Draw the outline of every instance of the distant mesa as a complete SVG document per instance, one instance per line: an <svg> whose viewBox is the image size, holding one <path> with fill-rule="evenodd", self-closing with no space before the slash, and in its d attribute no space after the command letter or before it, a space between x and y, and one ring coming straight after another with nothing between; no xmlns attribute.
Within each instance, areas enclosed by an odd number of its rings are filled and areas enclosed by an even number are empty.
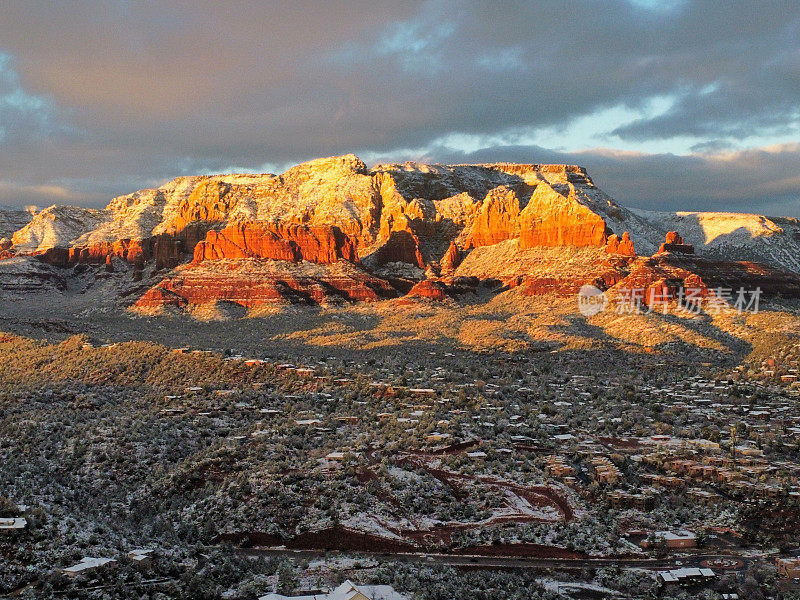
<svg viewBox="0 0 800 600"><path fill-rule="evenodd" d="M104 210L56 205L35 213L0 214L0 259L31 257L55 270L95 265L108 276L137 285L124 292L125 301L141 307L182 306L224 300L250 307L266 303L315 303L380 300L409 294L409 298L443 300L474 291L470 278L497 283L491 289L508 289L523 283L525 293L571 294L585 283L609 289L632 277L653 280L672 277L677 267L704 280L732 282L747 269L730 266L741 260L758 265L759 278L783 277L782 293L791 293L793 277L800 272L800 225L797 221L727 213L657 213L627 209L597 188L582 166L500 163L471 165L381 164L369 168L354 154L308 161L279 174L180 177L156 189L142 190L113 199ZM27 282L51 271L33 268ZM17 271L29 268L30 260L14 263ZM715 277L722 263L730 278ZM680 262L679 256L696 256L695 263ZM51 280L74 276L52 271ZM643 262L651 254L657 262Z"/></svg>

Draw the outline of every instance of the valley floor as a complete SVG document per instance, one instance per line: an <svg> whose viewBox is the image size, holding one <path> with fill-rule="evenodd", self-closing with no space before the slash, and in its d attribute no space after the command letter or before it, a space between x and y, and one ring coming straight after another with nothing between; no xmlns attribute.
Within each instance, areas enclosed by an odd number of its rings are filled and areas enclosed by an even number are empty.
<svg viewBox="0 0 800 600"><path fill-rule="evenodd" d="M800 466L797 364L800 354L798 306L771 304L756 314L617 314L613 309L591 317L581 316L574 299L523 296L513 289L496 295L484 290L463 303L397 302L311 308L281 307L256 317L238 318L219 305L190 316L143 317L88 296L59 294L0 299L0 517L25 518L24 530L0 535L0 593L34 597L142 597L253 598L270 592L327 588L346 578L389 584L418 598L555 598L610 589L621 598L681 597L683 588L660 583L656 571L683 566L714 569L714 577L689 583L688 594L792 595L793 581L777 573L775 560L796 554ZM117 568L98 568L72 579L62 571L85 556L113 558ZM665 531L691 540L684 549L667 546ZM133 560L131 550L152 549L148 562Z"/></svg>

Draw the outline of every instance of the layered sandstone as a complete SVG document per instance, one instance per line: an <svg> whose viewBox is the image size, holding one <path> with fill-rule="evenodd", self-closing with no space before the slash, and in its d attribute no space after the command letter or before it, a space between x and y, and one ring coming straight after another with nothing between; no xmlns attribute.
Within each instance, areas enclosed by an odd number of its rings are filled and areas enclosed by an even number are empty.
<svg viewBox="0 0 800 600"><path fill-rule="evenodd" d="M574 187L570 186L538 186L521 216L521 223L519 244L523 248L528 248L544 246L592 246L601 247L605 246L610 230L602 216L580 202L575 195Z"/></svg>
<svg viewBox="0 0 800 600"><path fill-rule="evenodd" d="M15 298L22 298L29 294L36 294L52 292L62 292L67 289L67 274L61 270L54 268L33 258L16 256L0 261L0 297L4 299Z"/></svg>
<svg viewBox="0 0 800 600"><path fill-rule="evenodd" d="M322 304L349 301L374 301L396 297L398 292L386 281L373 276L357 266L344 261L333 264L296 263L246 258L237 260L211 260L200 264L184 265L174 270L135 301L134 307L138 309L151 309L166 305L180 307L224 301L251 308L274 304Z"/></svg>
<svg viewBox="0 0 800 600"><path fill-rule="evenodd" d="M279 175L227 175L177 178L161 187L115 198L103 211L54 206L36 215L27 226L15 234L14 245L20 253L43 253L51 248L78 249L77 259L102 260L103 253L121 257L114 245L124 239L145 246L150 238L167 234L179 242L183 254L192 256L196 245L212 231L218 233L231 224L245 221L336 228L353 241L358 258L408 262L420 266L439 259L456 238L463 249L519 238L524 248L533 245L602 245L605 226L596 229L613 203L596 188L581 168L561 165L425 165L414 163L378 165L370 169L354 155L309 161ZM418 247L409 252L408 239L416 240ZM531 223L532 230L525 233L525 222ZM566 222L571 214L578 222Z"/></svg>
<svg viewBox="0 0 800 600"><path fill-rule="evenodd" d="M108 258L116 258L135 265L147 261L152 261L156 269L173 268L182 262L185 252L185 246L183 241L168 234L161 234L141 240L122 239L114 242L98 242L87 245L78 245L68 248L59 246L51 247L33 254L41 261L53 266L64 267L73 266L77 264L104 264Z"/></svg>
<svg viewBox="0 0 800 600"><path fill-rule="evenodd" d="M520 237L520 201L515 191L504 186L500 186L490 191L485 198L477 214L466 244L466 249L482 246L492 245L505 240Z"/></svg>
<svg viewBox="0 0 800 600"><path fill-rule="evenodd" d="M355 243L335 226L311 226L292 224L247 221L232 223L220 231L209 231L205 239L197 244L194 249L193 262L197 263L207 260L255 258L322 263L333 263L339 260L358 261Z"/></svg>

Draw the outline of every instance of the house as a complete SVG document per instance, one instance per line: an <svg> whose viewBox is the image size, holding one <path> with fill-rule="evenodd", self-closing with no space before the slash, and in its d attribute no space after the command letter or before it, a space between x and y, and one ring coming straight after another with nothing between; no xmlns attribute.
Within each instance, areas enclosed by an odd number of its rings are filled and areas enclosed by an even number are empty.
<svg viewBox="0 0 800 600"><path fill-rule="evenodd" d="M129 551L127 555L130 561L135 565L140 568L146 567L150 565L152 561L152 557L153 549L135 549L130 551Z"/></svg>
<svg viewBox="0 0 800 600"><path fill-rule="evenodd" d="M714 578L715 574L712 569L706 568L689 568L685 567L666 571L659 571L657 575L659 580L666 584L672 584L687 585L697 583Z"/></svg>
<svg viewBox="0 0 800 600"><path fill-rule="evenodd" d="M324 458L328 461L343 461L348 454L357 457L361 454L357 452L351 452L347 453L342 451L335 451L327 454Z"/></svg>
<svg viewBox="0 0 800 600"><path fill-rule="evenodd" d="M575 470L571 465L567 464L564 458L556 455L548 457L545 468L550 474L557 477L561 477L574 475Z"/></svg>
<svg viewBox="0 0 800 600"><path fill-rule="evenodd" d="M410 388L408 393L418 396L428 396L428 397L436 395L436 390L429 388Z"/></svg>
<svg viewBox="0 0 800 600"><path fill-rule="evenodd" d="M619 470L607 457L602 456L592 457L591 462L595 470L595 476L597 480L602 483L607 483L611 484L615 483L622 478L622 474Z"/></svg>
<svg viewBox="0 0 800 600"><path fill-rule="evenodd" d="M697 539L694 533L686 531L668 531L664 532L658 532L656 535L664 539L668 548L692 548L697 546Z"/></svg>
<svg viewBox="0 0 800 600"><path fill-rule="evenodd" d="M84 557L80 562L70 567L63 569L63 573L70 577L76 577L76 576L89 573L102 567L106 567L110 568L115 567L117 562L116 559L96 557Z"/></svg>
<svg viewBox="0 0 800 600"><path fill-rule="evenodd" d="M669 548L692 548L697 546L697 539L694 533L686 531L660 531L652 533L657 543L662 541ZM641 542L642 547L648 547L652 544L646 539Z"/></svg>
<svg viewBox="0 0 800 600"><path fill-rule="evenodd" d="M27 522L26 518L20 517L12 517L10 518L0 518L0 533L3 533L23 530L27 527Z"/></svg>
<svg viewBox="0 0 800 600"><path fill-rule="evenodd" d="M687 491L687 496L700 503L707 504L712 504L722 499L722 497L717 493L697 488L692 488Z"/></svg>
<svg viewBox="0 0 800 600"><path fill-rule="evenodd" d="M614 490L606 493L606 497L612 506L618 508L628 508L633 507L642 510L650 510L654 507L655 501L654 496L649 493L631 493L619 490Z"/></svg>
<svg viewBox="0 0 800 600"><path fill-rule="evenodd" d="M408 597L396 592L391 586L385 585L357 585L347 579L345 582L327 594L317 594L301 596L286 596L275 593L266 595L259 598L259 600L408 600Z"/></svg>
<svg viewBox="0 0 800 600"><path fill-rule="evenodd" d="M785 577L793 579L796 578L800 578L800 557L791 557L787 558L777 558L776 563L777 569L779 574Z"/></svg>

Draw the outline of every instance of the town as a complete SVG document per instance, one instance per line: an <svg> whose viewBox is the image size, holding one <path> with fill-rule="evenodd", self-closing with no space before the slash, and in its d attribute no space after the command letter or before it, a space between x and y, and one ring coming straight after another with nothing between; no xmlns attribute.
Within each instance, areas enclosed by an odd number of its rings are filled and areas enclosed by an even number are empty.
<svg viewBox="0 0 800 600"><path fill-rule="evenodd" d="M583 361L549 352L533 356L505 355L448 369L439 360L357 364L337 356L289 363L188 348L171 349L147 343L97 344L79 336L52 346L8 335L1 342L14 356L3 367L1 543L4 593L80 590L134 595L160 590L236 598L332 594L344 578L424 599L430 580L447 576L454 590L478 569L488 571L486 595L506 577L528 578L542 598L604 593L629 597L717 594L708 597L753 598L772 588L788 596L800 589L797 538L800 523L799 430L796 347L785 348L769 358L716 373L711 364L660 363L658 357L618 360L588 374ZM461 355L437 357L458 366Z"/></svg>

